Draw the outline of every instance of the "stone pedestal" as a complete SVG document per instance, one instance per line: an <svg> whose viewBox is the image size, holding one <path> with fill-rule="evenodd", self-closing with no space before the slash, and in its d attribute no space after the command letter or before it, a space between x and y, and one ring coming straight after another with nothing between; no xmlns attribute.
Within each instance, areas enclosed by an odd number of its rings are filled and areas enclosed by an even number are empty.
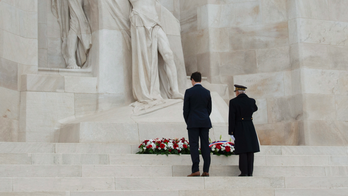
<svg viewBox="0 0 348 196"><path fill-rule="evenodd" d="M61 129L56 133L59 134L58 142L65 143L125 143L138 144L142 141L148 139L163 138L188 138L187 133L186 125L183 118L183 101L176 101L176 103L167 107L163 104L162 108L157 110L139 115L134 114L133 107L127 106L113 109L109 111L101 113L84 118L62 124ZM212 91L212 104L213 108L211 116L210 115L213 126L210 132L210 138L213 140L218 140L221 136L225 136L227 133L227 126L228 108L225 102L218 93ZM168 100L169 102L173 100Z"/></svg>

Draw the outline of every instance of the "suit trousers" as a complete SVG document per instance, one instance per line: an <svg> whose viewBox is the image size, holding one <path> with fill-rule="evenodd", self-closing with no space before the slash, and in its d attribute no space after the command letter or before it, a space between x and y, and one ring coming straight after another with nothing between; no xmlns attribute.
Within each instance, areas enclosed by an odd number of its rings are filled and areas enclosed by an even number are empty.
<svg viewBox="0 0 348 196"><path fill-rule="evenodd" d="M199 154L199 139L200 137L201 145L201 152L204 162L203 168L203 172L209 172L209 169L211 161L210 153L209 140L209 128L189 128L188 131L189 140L192 164L192 173L199 171L199 161L200 163Z"/></svg>
<svg viewBox="0 0 348 196"><path fill-rule="evenodd" d="M250 153L243 153L239 154L239 168L241 172L241 175L246 176L252 176L253 172L254 158L254 153L252 152Z"/></svg>

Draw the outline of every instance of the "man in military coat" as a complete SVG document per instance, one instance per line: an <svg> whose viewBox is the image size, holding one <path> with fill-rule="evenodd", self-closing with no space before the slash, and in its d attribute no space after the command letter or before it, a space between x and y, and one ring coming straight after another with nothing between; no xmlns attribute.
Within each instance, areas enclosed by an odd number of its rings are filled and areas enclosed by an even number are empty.
<svg viewBox="0 0 348 196"><path fill-rule="evenodd" d="M248 97L245 93L247 87L239 85L235 85L236 98L230 100L229 107L229 135L233 135L235 138L235 153L239 155L239 168L241 172L240 176L252 176L253 174L254 153L260 151L259 142L255 129L252 116L254 112L258 110L258 108L254 99Z"/></svg>

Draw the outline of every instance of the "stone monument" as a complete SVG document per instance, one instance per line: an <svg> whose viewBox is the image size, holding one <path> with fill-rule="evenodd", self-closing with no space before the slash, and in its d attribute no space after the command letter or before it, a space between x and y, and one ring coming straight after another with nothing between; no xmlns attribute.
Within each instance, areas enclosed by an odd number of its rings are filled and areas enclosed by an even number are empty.
<svg viewBox="0 0 348 196"><path fill-rule="evenodd" d="M236 157L213 156L211 171L212 179L189 179L185 176L190 172L190 157L186 155L178 156L135 155L139 145L144 139L153 139L159 137L176 138L187 137L187 130L182 115L182 101L178 99L167 99L160 86L160 94L164 101L173 100L177 102L170 105L162 104L155 110L135 116L129 104L136 102L133 96L132 41L130 15L137 0L0 0L0 195L23 196L33 195L58 196L157 195L223 195L232 190L238 195L347 195L348 157L348 68L348 21L348 0L157 0L156 12L146 13L140 8L139 13L149 14L150 21L158 16L152 30L162 28L168 40L176 68L179 93L190 87L187 75L198 70L203 74L203 86L211 91L213 108L211 116L213 127L210 131L211 140L227 139L227 125L228 107L226 102L233 97L232 86L236 83L248 86L247 94L256 99L259 109L254 116L254 123L260 139L262 154L256 157L254 178L238 178L238 161ZM76 25L84 21L89 23L90 33L72 25L72 44L73 68L84 64L83 69L67 69L66 46L62 47L63 39L68 39L71 17L83 17L71 22ZM64 11L59 3L65 3L64 24L59 22L57 10ZM158 53L158 67L172 64ZM82 42L84 32L92 37L84 46ZM139 5L146 1L151 6L156 1L138 0ZM137 21L140 28L144 28L143 21ZM69 2L76 5L69 10ZM62 34L61 23L65 28ZM66 13L75 10L75 14Z"/></svg>
<svg viewBox="0 0 348 196"><path fill-rule="evenodd" d="M85 12L84 8L89 1L77 0L52 0L52 12L57 19L60 26L62 43L62 54L65 60L68 69L79 69L84 66L87 60L88 54L92 44L91 28Z"/></svg>
<svg viewBox="0 0 348 196"><path fill-rule="evenodd" d="M177 72L176 66L175 65L173 51L171 50L169 40L160 23L156 7L161 9L161 5L155 0L130 0L133 7L133 10L130 16L131 26L132 55L133 83L133 93L135 100L146 104L149 102L161 100L164 98L183 99L183 95L179 91ZM158 53L160 53L164 61L164 65L160 66L158 62ZM165 18L169 16L161 16Z"/></svg>
<svg viewBox="0 0 348 196"><path fill-rule="evenodd" d="M249 88L248 94L256 99L260 109L255 115L255 125L262 144L279 145L346 145L348 140L347 127L347 74L347 17L344 9L347 5L346 1L288 0L210 1L161 0L156 8L159 23L168 38L177 72L179 92L183 93L186 87L186 74L197 70L207 77L205 81L210 90L216 92L226 101L233 97L232 88L234 83L244 84ZM92 35L90 43L81 47L76 43L76 64L80 67L84 61L81 54L86 54L88 69L68 69L62 44L62 37L68 38L70 26L70 18L66 19L64 24L58 22L56 16L64 9L51 0L30 0L24 1L0 0L2 17L0 17L0 91L2 104L0 108L1 114L0 120L3 125L0 132L4 141L50 142L57 141L57 132L65 122L120 107L124 107L136 101L133 95L133 81L131 29L132 25L130 18L133 0L90 0L78 1L58 1L67 3L64 10L70 12L68 2L75 2L76 17L82 16L83 20L76 20L89 23L90 30L80 32ZM158 54L158 67L169 63ZM65 36L62 32L61 24L65 27ZM160 86L160 94L164 99L163 90Z"/></svg>

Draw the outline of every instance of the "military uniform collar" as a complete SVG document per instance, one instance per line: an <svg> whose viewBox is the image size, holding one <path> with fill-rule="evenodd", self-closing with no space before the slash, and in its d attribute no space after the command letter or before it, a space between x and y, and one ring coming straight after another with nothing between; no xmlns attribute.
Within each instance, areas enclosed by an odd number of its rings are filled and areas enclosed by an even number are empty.
<svg viewBox="0 0 348 196"><path fill-rule="evenodd" d="M249 97L244 93L240 94L236 97L238 98Z"/></svg>

